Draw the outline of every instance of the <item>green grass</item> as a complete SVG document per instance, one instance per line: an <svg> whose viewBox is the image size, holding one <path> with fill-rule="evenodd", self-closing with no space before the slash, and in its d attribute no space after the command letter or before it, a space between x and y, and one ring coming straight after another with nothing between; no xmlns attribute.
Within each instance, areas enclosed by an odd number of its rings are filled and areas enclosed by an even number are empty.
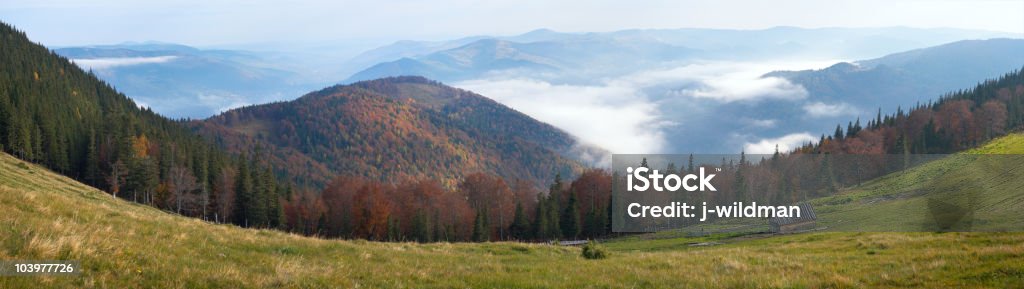
<svg viewBox="0 0 1024 289"><path fill-rule="evenodd" d="M634 288L904 288L1018 288L1024 286L1024 233L849 233L827 232L769 237L720 235L690 238L669 232L620 238L603 244L610 252L606 259L588 260L581 257L580 248L516 243L454 244L388 243L318 239L266 230L250 230L172 215L149 207L122 201L89 187L4 154L0 158L0 259L80 259L82 274L71 276L34 276L0 277L0 288L57 288L80 287L113 288ZM844 194L846 211L868 210L855 204L882 192L886 181L880 180ZM713 243L709 246L690 246L694 243Z"/></svg>
<svg viewBox="0 0 1024 289"><path fill-rule="evenodd" d="M813 200L821 225L837 231L940 231L939 223L954 223L945 230L962 231L1024 231L1024 154L1024 135L1014 134L991 142L979 148L933 161L905 171L891 174L843 191L834 196ZM942 212L946 210L932 210L930 202L951 203L969 209L971 222L936 222L935 212Z"/></svg>
<svg viewBox="0 0 1024 289"><path fill-rule="evenodd" d="M971 150L965 153L972 154L1024 154L1024 134L1019 133L1015 133L992 141L978 148Z"/></svg>

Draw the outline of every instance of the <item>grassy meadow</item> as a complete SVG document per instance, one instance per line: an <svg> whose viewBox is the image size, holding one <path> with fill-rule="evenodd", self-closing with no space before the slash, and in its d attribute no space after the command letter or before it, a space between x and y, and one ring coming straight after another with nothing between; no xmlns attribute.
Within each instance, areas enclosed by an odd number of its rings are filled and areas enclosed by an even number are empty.
<svg viewBox="0 0 1024 289"><path fill-rule="evenodd" d="M685 238L668 232L623 237L603 242L611 254L607 259L590 260L580 257L580 248L506 242L417 244L318 239L268 230L252 230L187 218L113 198L105 193L6 155L0 156L0 259L68 259L81 261L81 274L70 276L0 276L0 288L456 288L908 288L1024 288L1024 232L963 233L860 233L824 232L775 236L716 236ZM850 190L837 197L851 199L824 209L824 214L848 220L871 215L866 199L884 193L892 182L882 179ZM977 151L1019 149L1024 146L1024 137L1017 135L992 143L1006 148L985 147ZM910 198L888 198L886 202L903 202Z"/></svg>

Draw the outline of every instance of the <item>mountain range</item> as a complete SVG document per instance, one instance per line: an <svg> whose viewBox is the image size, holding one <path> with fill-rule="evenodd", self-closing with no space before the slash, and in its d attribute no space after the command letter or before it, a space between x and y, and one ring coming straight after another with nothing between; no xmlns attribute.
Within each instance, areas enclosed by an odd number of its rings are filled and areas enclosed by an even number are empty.
<svg viewBox="0 0 1024 289"><path fill-rule="evenodd" d="M514 36L474 36L438 41L403 40L356 54L349 51L367 45L362 43L321 45L283 45L260 44L199 48L163 42L137 42L108 45L60 47L54 49L131 96L139 103L169 117L201 119L229 109L251 104L294 99L304 93L336 83L349 83L389 76L418 75L448 83L491 76L524 75L557 83L593 83L606 78L644 70L669 67L710 59L738 61L786 58L862 59L965 39L984 39L996 37L1018 37L1014 34L974 30L901 28L834 28L808 29L789 27L777 27L762 30L684 29L639 30L593 33L568 33L542 29Z"/></svg>
<svg viewBox="0 0 1024 289"><path fill-rule="evenodd" d="M749 61L771 59L852 59L873 57L906 50L931 46L964 39L979 39L1020 36L1007 33L956 29L922 29L898 27L882 28L830 28L808 29L792 27L775 27L761 30L696 29L656 29L582 33L566 33L543 29L508 37L479 36L463 38L445 42L426 42L404 41L369 51L354 58L352 64L377 63L354 74L342 83L347 83L389 76L417 75L446 82L483 78L495 75L531 76L558 83L587 83L595 78L616 76L638 71L677 66L700 60Z"/></svg>

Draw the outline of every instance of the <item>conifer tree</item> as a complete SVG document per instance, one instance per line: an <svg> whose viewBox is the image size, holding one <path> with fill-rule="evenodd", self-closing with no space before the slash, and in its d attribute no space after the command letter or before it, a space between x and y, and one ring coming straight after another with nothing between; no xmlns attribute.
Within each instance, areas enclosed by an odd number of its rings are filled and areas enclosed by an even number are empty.
<svg viewBox="0 0 1024 289"><path fill-rule="evenodd" d="M509 228L511 235L514 240L523 240L527 239L530 229L530 225L526 215L521 201L517 201L513 218L513 221Z"/></svg>
<svg viewBox="0 0 1024 289"><path fill-rule="evenodd" d="M251 173L245 155L243 155L238 164L237 174L235 178L235 201L233 207L235 211L231 214L234 218L234 224L246 227L252 225L250 219L252 211L251 205L254 201L253 187L253 183L251 179Z"/></svg>
<svg viewBox="0 0 1024 289"><path fill-rule="evenodd" d="M575 239L580 235L582 222L580 217L578 200L575 192L569 193L569 198L562 211L561 218L561 222L560 226L562 230L562 236L566 238Z"/></svg>
<svg viewBox="0 0 1024 289"><path fill-rule="evenodd" d="M487 220L487 212L486 208L482 208L478 210L475 218L472 238L474 242L484 242L489 241L490 234L489 233L489 228Z"/></svg>

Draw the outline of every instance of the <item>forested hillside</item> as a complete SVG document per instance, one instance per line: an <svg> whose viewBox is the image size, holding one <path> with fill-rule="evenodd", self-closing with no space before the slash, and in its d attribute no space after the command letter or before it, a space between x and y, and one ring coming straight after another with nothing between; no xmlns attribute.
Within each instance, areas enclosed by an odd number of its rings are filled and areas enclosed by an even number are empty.
<svg viewBox="0 0 1024 289"><path fill-rule="evenodd" d="M803 146L798 152L875 154L880 153L951 153L974 147L991 139L1004 135L1008 132L1020 129L1024 123L1024 75L1020 69L993 80L988 80L972 88L946 94L936 101L914 107L907 111L900 109L894 114L883 115L879 112L874 120L848 122L844 131L842 124L837 126L833 134L821 136L819 142Z"/></svg>
<svg viewBox="0 0 1024 289"><path fill-rule="evenodd" d="M569 157L576 141L564 132L476 94L417 77L390 78L332 87L308 94L294 101L252 106L232 110L193 125L198 132L212 138L230 150L247 151L258 147L270 151L276 168L289 171L300 184L321 188L336 174L362 177L390 183L411 179L431 178L439 180L445 188L454 188L463 176L474 173L486 173L500 176L509 181L526 180L540 186L551 181L556 174L575 175L581 171L582 165Z"/></svg>
<svg viewBox="0 0 1024 289"><path fill-rule="evenodd" d="M279 227L284 224L281 201L289 186L276 182L267 165L252 158L232 156L193 133L178 122L161 116L146 108L139 108L135 102L64 58L29 40L25 34L6 24L0 23L0 143L0 149L24 160L34 162L122 198L191 216L222 222L230 221L243 226Z"/></svg>

